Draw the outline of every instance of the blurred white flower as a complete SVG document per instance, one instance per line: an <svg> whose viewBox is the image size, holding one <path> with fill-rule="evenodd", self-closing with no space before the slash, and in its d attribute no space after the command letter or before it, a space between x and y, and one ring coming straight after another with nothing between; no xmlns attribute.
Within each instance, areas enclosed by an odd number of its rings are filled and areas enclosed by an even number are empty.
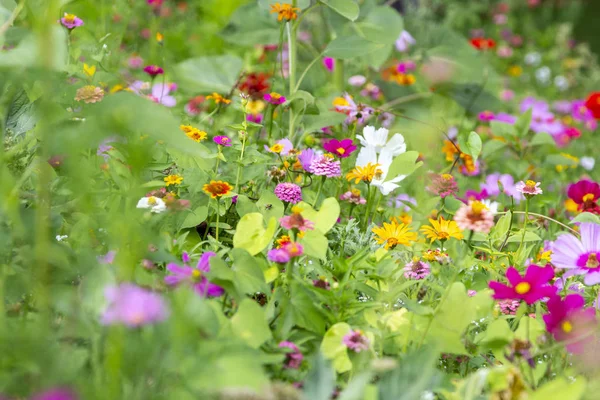
<svg viewBox="0 0 600 400"><path fill-rule="evenodd" d="M143 209L151 209L151 212L156 213L160 213L166 211L166 206L165 202L161 199L153 196L147 197L142 197L138 202L136 207Z"/></svg>
<svg viewBox="0 0 600 400"><path fill-rule="evenodd" d="M499 203L494 201L492 201L489 199L484 199L479 201L484 204L490 211L492 214L496 214L498 213Z"/></svg>
<svg viewBox="0 0 600 400"><path fill-rule="evenodd" d="M569 87L569 83L566 77L560 75L555 77L554 82L555 86L561 91L564 91L568 89Z"/></svg>
<svg viewBox="0 0 600 400"><path fill-rule="evenodd" d="M389 130L385 128L380 128L375 131L375 127L369 125L363 128L363 134L356 136L364 147L372 146L377 154L381 153L384 149L395 157L396 156L406 151L406 146L404 138L401 134L396 134L388 141Z"/></svg>
<svg viewBox="0 0 600 400"><path fill-rule="evenodd" d="M548 84L550 80L551 76L551 71L549 67L545 66L538 68L535 72L536 79L537 79L539 83L544 84Z"/></svg>
<svg viewBox="0 0 600 400"><path fill-rule="evenodd" d="M56 240L60 242L68 238L68 236L66 235L57 235L56 238Z"/></svg>
<svg viewBox="0 0 600 400"><path fill-rule="evenodd" d="M526 54L525 59L524 57L525 64L530 65L538 65L541 61L541 57L540 53L535 52L531 52L531 53Z"/></svg>
<svg viewBox="0 0 600 400"><path fill-rule="evenodd" d="M594 168L595 164L595 160L593 157L589 157L585 156L587 157L581 157L580 160L580 165L586 170L590 171Z"/></svg>
<svg viewBox="0 0 600 400"><path fill-rule="evenodd" d="M352 86L358 87L363 86L366 82L366 77L361 75L357 75L353 76L348 79L348 83Z"/></svg>

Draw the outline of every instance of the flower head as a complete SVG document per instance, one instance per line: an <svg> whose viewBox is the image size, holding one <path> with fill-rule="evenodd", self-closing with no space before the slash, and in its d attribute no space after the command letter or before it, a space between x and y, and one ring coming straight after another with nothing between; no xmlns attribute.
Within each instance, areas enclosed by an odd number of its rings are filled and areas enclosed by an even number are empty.
<svg viewBox="0 0 600 400"><path fill-rule="evenodd" d="M341 176L341 168L340 161L334 161L332 156L326 154L315 158L312 162L310 168L312 173L319 176L325 176L329 178Z"/></svg>
<svg viewBox="0 0 600 400"><path fill-rule="evenodd" d="M290 153L293 149L293 145L291 141L289 139L285 138L286 139L281 139L276 142L273 146L269 147L266 144L264 148L267 152L279 154L283 156L286 156L290 154Z"/></svg>
<svg viewBox="0 0 600 400"><path fill-rule="evenodd" d="M147 290L130 283L124 283L118 286L110 286L105 289L105 298L109 303L102 316L101 321L103 325L123 324L129 327L135 327L160 322L166 319L169 314L167 306L160 295Z"/></svg>
<svg viewBox="0 0 600 400"><path fill-rule="evenodd" d="M190 116L196 116L200 114L202 110L202 105L205 101L206 100L204 96L196 96L189 100L186 104L184 108L185 112Z"/></svg>
<svg viewBox="0 0 600 400"><path fill-rule="evenodd" d="M543 193L542 189L539 187L541 183L530 180L524 181L526 182L520 181L515 185L515 189L521 193L526 197L532 197L539 194Z"/></svg>
<svg viewBox="0 0 600 400"><path fill-rule="evenodd" d="M487 176L485 184L481 184L482 192L484 189L488 196L496 196L501 193L505 193L506 195L511 196L518 202L523 199L523 195L517 190L515 186L514 179L511 175L507 174L494 173Z"/></svg>
<svg viewBox="0 0 600 400"><path fill-rule="evenodd" d="M585 102L585 107L590 111L594 118L599 119L600 119L600 92L592 92L588 97Z"/></svg>
<svg viewBox="0 0 600 400"><path fill-rule="evenodd" d="M147 196L141 198L138 202L136 208L146 209L150 209L152 213L160 213L165 212L167 208L165 202L160 198L153 196Z"/></svg>
<svg viewBox="0 0 600 400"><path fill-rule="evenodd" d="M546 325L547 330L552 334L557 341L569 341L566 347L570 352L579 353L583 351L587 342L593 339L592 333L596 330L596 320L594 308L590 308L584 309L585 300L580 294L568 294L563 300L558 296L554 296L547 302L548 314L543 315L543 319Z"/></svg>
<svg viewBox="0 0 600 400"><path fill-rule="evenodd" d="M164 70L162 67L155 65L149 65L144 68L144 72L145 72L150 76L153 78L159 75L160 75L164 74Z"/></svg>
<svg viewBox="0 0 600 400"><path fill-rule="evenodd" d="M217 181L211 180L210 183L203 185L203 191L211 196L211 198L216 199L225 195L228 195L234 189L229 183L222 181Z"/></svg>
<svg viewBox="0 0 600 400"><path fill-rule="evenodd" d="M74 14L64 13L64 15L60 20L62 25L68 29L71 30L77 27L83 26L84 24L83 20L82 20L75 15Z"/></svg>
<svg viewBox="0 0 600 400"><path fill-rule="evenodd" d="M300 11L300 8L294 7L290 4L286 3L280 4L282 3L276 3L271 5L271 13L276 13L278 14L277 18L279 22L283 20L288 21L297 19L297 12Z"/></svg>
<svg viewBox="0 0 600 400"><path fill-rule="evenodd" d="M87 85L77 90L75 98L76 101L82 101L86 103L94 103L99 102L103 99L104 95L104 91L102 88L91 85Z"/></svg>
<svg viewBox="0 0 600 400"><path fill-rule="evenodd" d="M215 136L213 139L214 142L220 146L229 147L231 146L231 140L229 137L222 135L218 136Z"/></svg>
<svg viewBox="0 0 600 400"><path fill-rule="evenodd" d="M360 190L356 189L352 189L352 190L346 192L341 195L340 195L339 199L343 201L347 201L350 203L358 205L362 205L366 204L366 199L362 197L361 198L361 194Z"/></svg>
<svg viewBox="0 0 600 400"><path fill-rule="evenodd" d="M458 185L455 179L452 175L448 174L430 174L431 184L425 188L430 192L444 198L448 196L454 195L458 193Z"/></svg>
<svg viewBox="0 0 600 400"><path fill-rule="evenodd" d="M520 301L518 300L504 299L506 300L502 300L498 301L498 306L501 312L506 315L515 315L520 305Z"/></svg>
<svg viewBox="0 0 600 400"><path fill-rule="evenodd" d="M278 184L275 188L274 193L277 197L279 199L283 201L288 203L295 204L302 201L302 192L300 186L292 183L287 182L283 182Z"/></svg>
<svg viewBox="0 0 600 400"><path fill-rule="evenodd" d="M280 219L280 223L282 227L289 230L296 229L300 231L305 231L314 229L314 223L306 219L301 215L302 209L297 206L292 208L292 214L288 216L285 216Z"/></svg>
<svg viewBox="0 0 600 400"><path fill-rule="evenodd" d="M263 97L270 87L268 80L270 76L268 74L260 72L251 72L253 73L248 73L242 81L239 86L240 91L249 95L254 99L258 99Z"/></svg>
<svg viewBox="0 0 600 400"><path fill-rule="evenodd" d="M530 265L527 269L524 276L521 276L517 270L513 267L507 268L506 275L509 285L494 281L490 282L489 286L494 292L493 298L500 300L508 299L517 300L523 300L528 304L532 304L544 298L553 296L556 292L557 288L548 283L554 278L554 272L551 266L542 267L535 265Z"/></svg>
<svg viewBox="0 0 600 400"><path fill-rule="evenodd" d="M222 104L220 103L226 104L230 104L231 102L231 100L226 98L219 94L215 92L214 92L210 95L205 97L207 98L205 99L212 100L210 99L214 100L215 104Z"/></svg>
<svg viewBox="0 0 600 400"><path fill-rule="evenodd" d="M430 275L430 266L428 263L421 261L419 257L415 257L411 262L407 263L404 267L404 277L408 279L420 280L425 278Z"/></svg>
<svg viewBox="0 0 600 400"><path fill-rule="evenodd" d="M166 176L163 180L165 181L166 185L167 186L174 185L178 185L182 183L183 179L183 177L179 175L175 174L176 175L170 175Z"/></svg>
<svg viewBox="0 0 600 400"><path fill-rule="evenodd" d="M341 158L346 158L350 156L357 148L353 143L352 139L343 139L341 142L336 139L331 139L323 144L323 148L328 152L333 154Z"/></svg>
<svg viewBox="0 0 600 400"><path fill-rule="evenodd" d="M406 144L404 138L401 134L397 133L388 141L389 130L385 128L380 128L376 130L373 126L365 126L361 135L356 135L363 147L371 146L375 148L375 152L379 154L385 149L390 152L392 156L396 156L405 152L406 152Z"/></svg>
<svg viewBox="0 0 600 400"><path fill-rule="evenodd" d="M552 264L558 268L568 269L567 276L578 275L584 275L584 283L587 285L594 285L600 283L600 225L592 223L581 223L580 228L581 237L580 239L569 233L560 235L552 244L551 248L552 252Z"/></svg>
<svg viewBox="0 0 600 400"><path fill-rule="evenodd" d="M180 128L186 135L188 137L193 140L197 142L202 142L200 141L206 140L207 136L208 136L206 132L192 126L188 125L181 125Z"/></svg>
<svg viewBox="0 0 600 400"><path fill-rule="evenodd" d="M420 230L429 238L432 242L436 240L444 241L451 238L455 238L460 240L464 237L460 229L455 221L450 220L446 220L440 216L438 220L429 219L431 226L422 226Z"/></svg>
<svg viewBox="0 0 600 400"><path fill-rule="evenodd" d="M202 254L200 259L195 268L188 266L189 258L187 254L183 257L184 265L182 266L175 263L169 263L165 269L171 273L164 278L166 285L175 286L185 283L190 284L196 293L203 297L217 297L224 294L225 290L221 287L208 281L204 273L210 272L210 259L217 254L209 251Z"/></svg>
<svg viewBox="0 0 600 400"><path fill-rule="evenodd" d="M290 369L298 369L303 361L303 355L297 345L292 342L285 341L280 342L278 347L288 349L284 363L284 367Z"/></svg>
<svg viewBox="0 0 600 400"><path fill-rule="evenodd" d="M403 30L400 34L398 38L395 43L396 47L396 49L400 52L406 52L412 45L416 44L416 40L414 39L410 33L405 30Z"/></svg>
<svg viewBox="0 0 600 400"><path fill-rule="evenodd" d="M167 107L173 107L177 104L177 100L169 94L176 88L176 84L171 84L155 83L151 89L151 93L148 97L154 102L163 105Z"/></svg>
<svg viewBox="0 0 600 400"><path fill-rule="evenodd" d="M264 95L263 99L267 102L273 105L280 105L286 102L286 98L278 93L274 92L272 92Z"/></svg>
<svg viewBox="0 0 600 400"><path fill-rule="evenodd" d="M496 46L496 42L494 40L490 38L477 37L470 40L471 45L478 50L485 50L492 49Z"/></svg>
<svg viewBox="0 0 600 400"><path fill-rule="evenodd" d="M357 185L361 181L368 183L370 183L373 179L376 174L382 174L381 170L378 168L379 164L368 163L364 166L357 166L346 175L346 180L350 181L354 180Z"/></svg>
<svg viewBox="0 0 600 400"><path fill-rule="evenodd" d="M273 249L268 252L267 256L269 260L274 262L283 264L288 262L293 258L302 256L304 253L304 249L302 245L298 243L290 241L282 245L281 247Z"/></svg>
<svg viewBox="0 0 600 400"><path fill-rule="evenodd" d="M469 201L469 204L463 204L457 211L454 217L454 219L461 230L471 230L475 232L489 233L494 224L494 219L493 214L483 202L479 201Z"/></svg>
<svg viewBox="0 0 600 400"><path fill-rule="evenodd" d="M357 353L362 352L360 351L368 350L370 345L370 341L368 337L360 330L351 330L348 334L343 337L343 344L349 349Z"/></svg>
<svg viewBox="0 0 600 400"><path fill-rule="evenodd" d="M568 191L568 196L577 206L577 210L583 212L590 212L596 214L600 214L600 206L597 204L600 199L600 184L587 180L581 180L576 183L569 186Z"/></svg>
<svg viewBox="0 0 600 400"><path fill-rule="evenodd" d="M410 226L400 223L394 220L389 223L384 222L382 227L376 227L372 229L372 232L376 234L375 239L378 244L385 244L385 249L395 248L399 244L406 246L410 246L411 242L415 242L417 239L417 233L410 230Z"/></svg>
<svg viewBox="0 0 600 400"><path fill-rule="evenodd" d="M311 166L313 161L317 156L313 149L308 148L310 149L305 149L301 151L301 152L298 156L298 160L301 164L303 169L311 174L312 172Z"/></svg>
<svg viewBox="0 0 600 400"><path fill-rule="evenodd" d="M451 262L451 260L448 254L443 252L439 249L435 249L435 250L430 249L423 253L422 258L430 262L437 262L441 264L447 264Z"/></svg>
<svg viewBox="0 0 600 400"><path fill-rule="evenodd" d="M335 64L335 59L334 59L330 57L324 57L322 61L324 67L330 72L331 72L334 70Z"/></svg>

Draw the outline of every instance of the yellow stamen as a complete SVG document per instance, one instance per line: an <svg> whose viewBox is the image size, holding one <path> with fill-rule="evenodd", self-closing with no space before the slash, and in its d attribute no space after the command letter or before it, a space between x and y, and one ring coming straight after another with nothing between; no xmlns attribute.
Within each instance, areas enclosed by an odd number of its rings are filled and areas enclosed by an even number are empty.
<svg viewBox="0 0 600 400"><path fill-rule="evenodd" d="M527 282L520 282L520 283L516 285L515 290L518 294L525 294L529 292L531 288L531 285Z"/></svg>

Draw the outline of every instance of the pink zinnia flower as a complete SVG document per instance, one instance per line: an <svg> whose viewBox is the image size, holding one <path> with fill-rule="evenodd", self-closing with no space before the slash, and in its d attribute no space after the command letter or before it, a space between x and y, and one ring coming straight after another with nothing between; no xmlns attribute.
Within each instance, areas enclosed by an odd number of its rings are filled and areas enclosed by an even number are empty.
<svg viewBox="0 0 600 400"><path fill-rule="evenodd" d="M252 122L257 124L261 124L264 118L262 114L248 114L246 118L247 121Z"/></svg>
<svg viewBox="0 0 600 400"><path fill-rule="evenodd" d="M279 348L291 349L286 354L286 358L284 362L284 367L290 369L298 369L303 361L303 355L297 345L292 342L287 341L283 341L279 343Z"/></svg>
<svg viewBox="0 0 600 400"><path fill-rule="evenodd" d="M280 223L282 227L289 230L296 229L300 231L305 231L314 229L314 224L313 222L303 218L301 214L301 210L297 207L293 207L291 216L285 216L280 219Z"/></svg>
<svg viewBox="0 0 600 400"><path fill-rule="evenodd" d="M597 326L594 308L583 309L585 302L583 297L578 294L569 294L563 300L558 296L553 296L547 303L549 314L542 315L547 329L557 341L570 341L580 338L580 340L567 344L567 350L574 353L580 353L585 350L585 345L594 339L594 332Z"/></svg>
<svg viewBox="0 0 600 400"><path fill-rule="evenodd" d="M362 331L358 330L353 330L343 337L343 344L347 346L348 349L352 350L357 353L361 352L361 351L369 349L370 341L366 335L364 335Z"/></svg>
<svg viewBox="0 0 600 400"><path fill-rule="evenodd" d="M278 248L280 249L271 249L267 254L267 258L271 261L276 263L283 264L287 263L290 259L290 255L282 248Z"/></svg>
<svg viewBox="0 0 600 400"><path fill-rule="evenodd" d="M341 142L336 139L331 139L323 144L323 148L327 151L341 158L346 158L350 156L357 148L353 143L352 139L343 139Z"/></svg>
<svg viewBox="0 0 600 400"><path fill-rule="evenodd" d="M334 69L335 65L335 61L333 58L329 57L324 57L322 61L324 67L330 72L332 72Z"/></svg>
<svg viewBox="0 0 600 400"><path fill-rule="evenodd" d="M128 64L129 68L134 69L138 69L142 68L143 64L143 58L137 55L132 55L128 60Z"/></svg>
<svg viewBox="0 0 600 400"><path fill-rule="evenodd" d="M70 30L71 30L77 27L83 26L84 24L83 20L82 20L75 15L73 14L64 13L64 16L60 19L61 24Z"/></svg>
<svg viewBox="0 0 600 400"><path fill-rule="evenodd" d="M396 67L397 72L404 74L408 73L415 70L416 69L416 65L414 62L409 60L410 61L400 62Z"/></svg>
<svg viewBox="0 0 600 400"><path fill-rule="evenodd" d="M428 191L443 198L458 193L458 185L456 181L452 175L448 174L444 174L440 175L431 173L429 176L431 180L431 184L425 188L428 190Z"/></svg>
<svg viewBox="0 0 600 400"><path fill-rule="evenodd" d="M186 252L181 259L185 262L183 266L173 263L169 263L166 268L171 274L164 278L166 285L176 286L185 283L189 283L197 294L203 297L217 297L224 294L224 289L221 287L208 281L205 275L205 273L210 271L210 258L217 254L211 251L203 253L195 269L187 265L190 259Z"/></svg>
<svg viewBox="0 0 600 400"><path fill-rule="evenodd" d="M494 218L492 213L485 204L479 201L469 201L469 204L464 204L459 208L455 214L454 219L461 230L471 230L475 232L489 233L489 232L494 225Z"/></svg>
<svg viewBox="0 0 600 400"><path fill-rule="evenodd" d="M222 135L218 136L213 137L213 141L219 145L226 147L230 147L231 145L231 140L229 137Z"/></svg>
<svg viewBox="0 0 600 400"><path fill-rule="evenodd" d="M153 78L157 76L157 75L161 75L164 74L164 69L156 65L149 65L144 68L144 72L145 72Z"/></svg>
<svg viewBox="0 0 600 400"><path fill-rule="evenodd" d="M278 93L274 92L264 94L263 98L265 101L273 105L280 105L286 102L286 98Z"/></svg>
<svg viewBox="0 0 600 400"><path fill-rule="evenodd" d="M77 400L78 398L75 392L70 389L66 388L53 388L37 394L32 397L31 400ZM0 399L4 399L1 395Z"/></svg>
<svg viewBox="0 0 600 400"><path fill-rule="evenodd" d="M101 323L105 325L123 324L129 327L138 327L144 325L160 322L165 320L169 314L167 306L162 297L158 294L129 283L124 283L118 286L110 286L105 289L105 297L108 302L108 306L104 312L101 319Z"/></svg>
<svg viewBox="0 0 600 400"><path fill-rule="evenodd" d="M478 119L481 121L490 121L494 120L495 116L495 115L493 112L489 111L483 111L478 115Z"/></svg>
<svg viewBox="0 0 600 400"><path fill-rule="evenodd" d="M553 243L551 247L552 251L552 264L558 268L568 269L567 276L578 275L585 275L584 282L587 285L594 285L600 283L600 225L593 223L581 223L580 227L581 237L580 239L569 233L561 234Z"/></svg>
<svg viewBox="0 0 600 400"><path fill-rule="evenodd" d="M184 109L187 114L191 116L196 116L200 114L202 110L202 105L205 101L205 97L203 96L197 96L187 101L189 102L185 105Z"/></svg>
<svg viewBox="0 0 600 400"><path fill-rule="evenodd" d="M292 183L287 182L283 182L278 184L275 188L274 193L280 200L293 204L295 204L302 201L302 192L300 186Z"/></svg>
<svg viewBox="0 0 600 400"><path fill-rule="evenodd" d="M557 288L549 284L549 281L554 278L554 272L551 266L542 267L535 265L529 265L523 278L514 267L507 268L506 275L510 285L508 285L495 281L490 282L489 286L494 292L493 298L500 300L508 299L517 300L523 300L528 304L532 304L544 298L553 296L556 292Z"/></svg>
<svg viewBox="0 0 600 400"><path fill-rule="evenodd" d="M404 277L408 279L412 279L419 280L424 279L430 275L430 266L428 263L421 261L418 257L404 266Z"/></svg>
<svg viewBox="0 0 600 400"><path fill-rule="evenodd" d="M341 177L341 166L339 161L334 161L331 155L323 155L314 159L311 164L310 168L312 173L318 176L325 176L329 178L337 177Z"/></svg>
<svg viewBox="0 0 600 400"><path fill-rule="evenodd" d="M502 300L498 302L498 306L501 312L506 315L515 315L520 305L520 301L516 300L506 299L507 300Z"/></svg>
<svg viewBox="0 0 600 400"><path fill-rule="evenodd" d="M597 203L600 199L600 184L589 180L584 179L570 185L567 193L569 198L575 202L578 206L578 210L584 212L590 212L596 214L600 214L600 207Z"/></svg>
<svg viewBox="0 0 600 400"><path fill-rule="evenodd" d="M524 181L526 182L520 181L515 185L515 189L521 193L526 197L532 197L539 194L543 193L542 189L539 186L542 184L540 182L536 182L531 180Z"/></svg>
<svg viewBox="0 0 600 400"><path fill-rule="evenodd" d="M362 197L361 198L361 193L359 189L355 189L348 191L341 195L340 195L339 199L343 201L347 201L350 203L358 205L362 205L366 204L366 199Z"/></svg>

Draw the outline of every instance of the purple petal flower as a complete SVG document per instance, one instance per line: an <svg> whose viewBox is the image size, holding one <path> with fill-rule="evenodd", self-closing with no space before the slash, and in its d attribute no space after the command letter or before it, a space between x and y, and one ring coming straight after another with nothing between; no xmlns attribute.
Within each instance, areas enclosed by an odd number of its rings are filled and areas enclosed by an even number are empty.
<svg viewBox="0 0 600 400"><path fill-rule="evenodd" d="M173 286L185 283L190 283L196 293L203 297L217 297L224 294L224 288L212 283L206 278L205 273L210 272L210 258L216 255L215 253L210 251L203 253L195 269L185 264L183 266L173 263L168 264L166 269L171 273L164 278L166 284Z"/></svg>
<svg viewBox="0 0 600 400"><path fill-rule="evenodd" d="M101 323L105 325L122 324L131 327L137 327L164 321L168 316L169 312L166 304L160 295L147 290L130 283L124 283L118 286L110 286L105 289L105 297L108 302L108 306L104 312L101 319Z"/></svg>
<svg viewBox="0 0 600 400"><path fill-rule="evenodd" d="M33 396L30 400L77 400L78 396L72 390L65 388L54 388L38 394Z"/></svg>

